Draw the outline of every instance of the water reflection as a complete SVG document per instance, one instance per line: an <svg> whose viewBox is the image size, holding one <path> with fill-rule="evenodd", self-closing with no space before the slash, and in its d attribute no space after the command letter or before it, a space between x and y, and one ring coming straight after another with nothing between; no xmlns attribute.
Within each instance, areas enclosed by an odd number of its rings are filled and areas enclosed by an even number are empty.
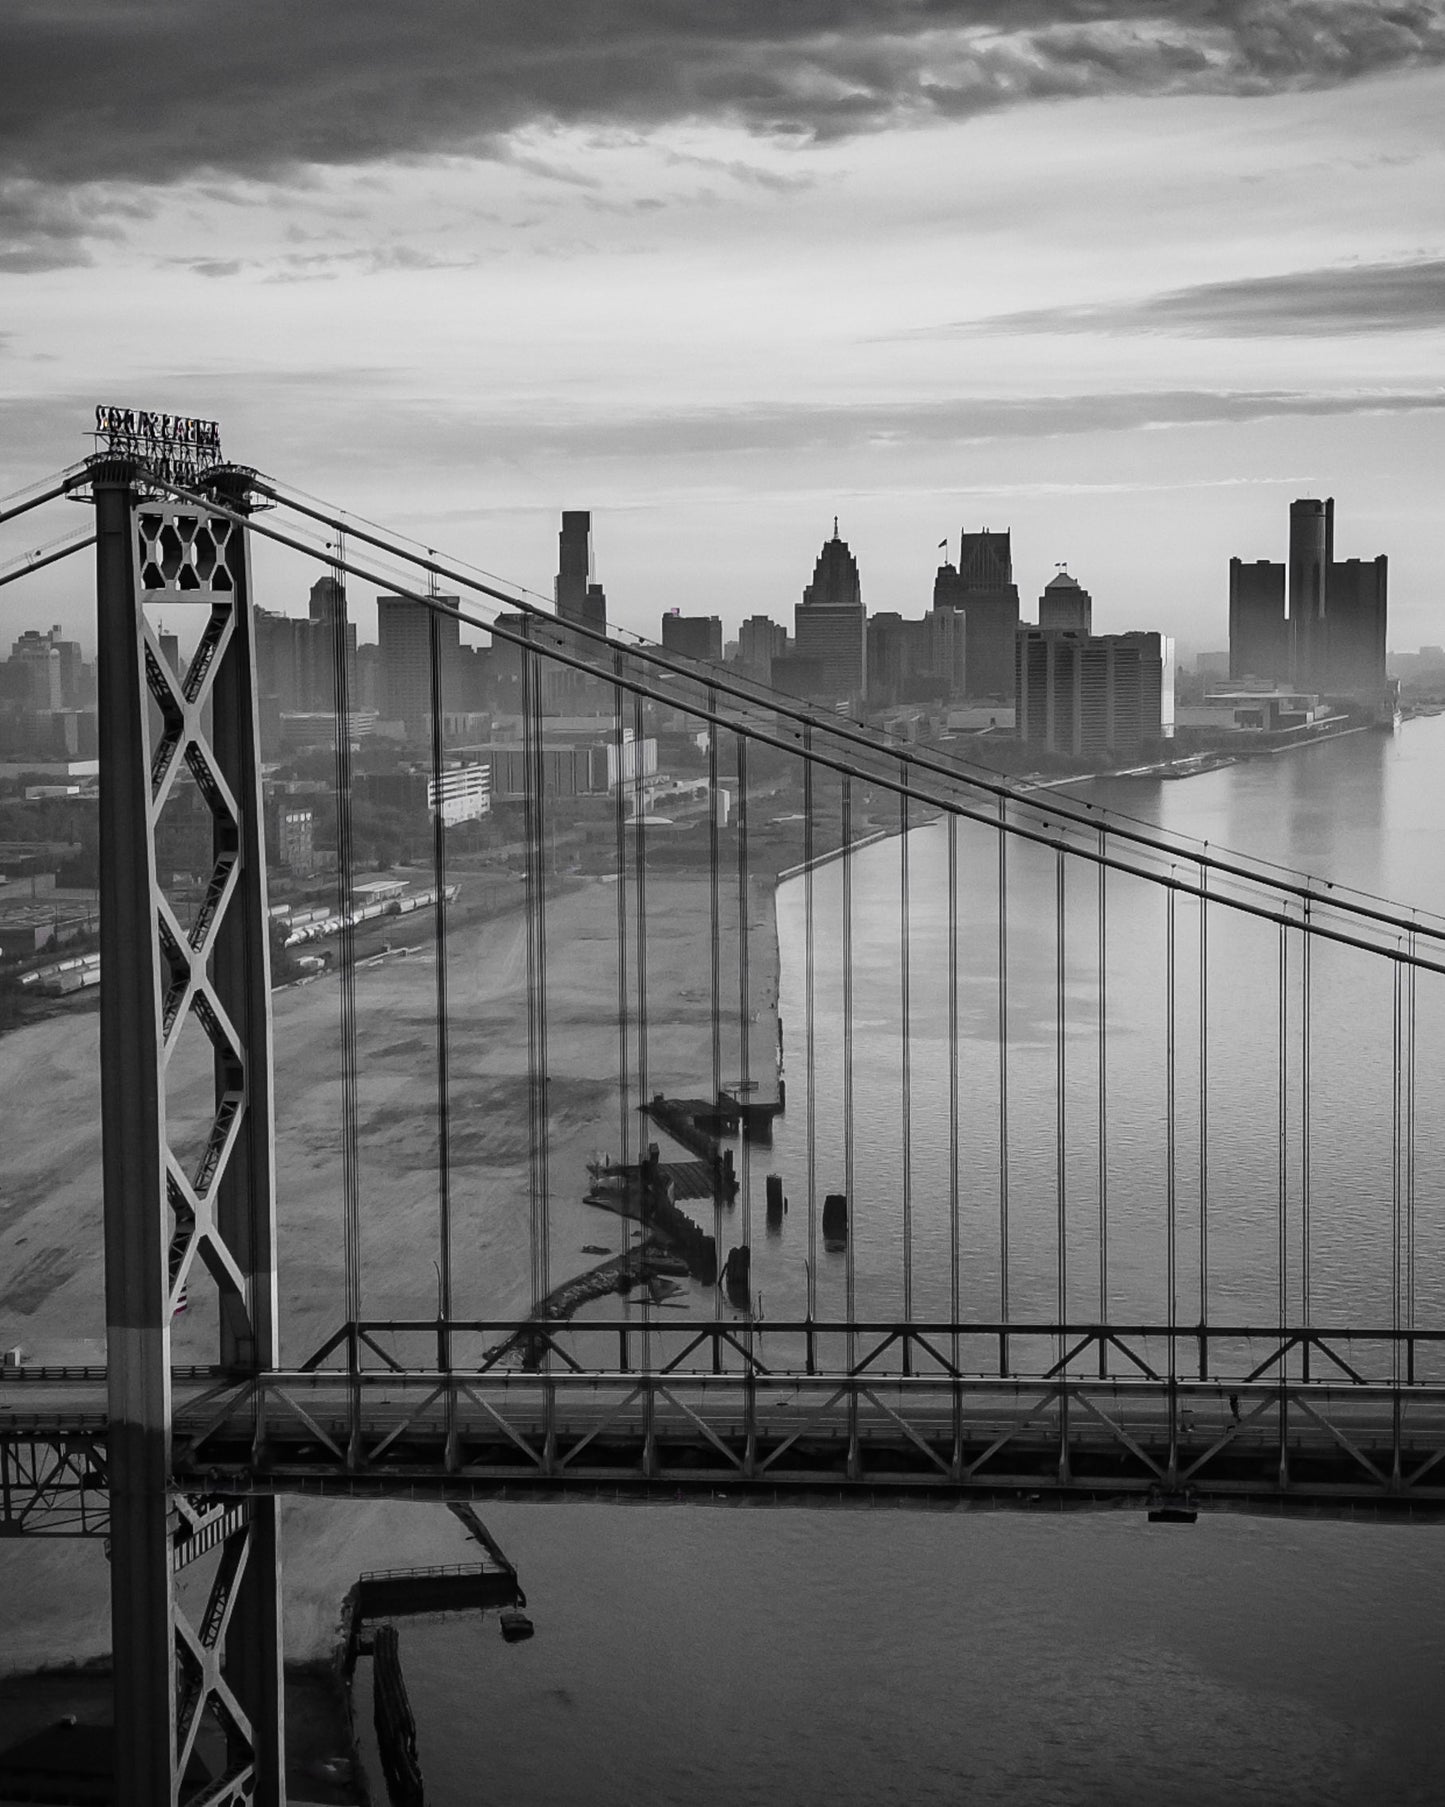
<svg viewBox="0 0 1445 1807"><path fill-rule="evenodd" d="M429 1782L438 1802L906 1803L998 1800L1017 1807L1078 1803L1422 1803L1436 1798L1445 1734L1437 1706L1441 1610L1440 1529L1207 1519L1188 1534L1150 1532L1136 1512L1084 1517L722 1511L594 1506L496 1510L494 1524L523 1567L540 1633L515 1662L488 1625L418 1629L407 1648ZM1171 1193L1164 1148L1167 911L1153 887L1111 879L1106 900L1109 987L1104 1068L1112 1122L1101 1198L1098 1136L1097 887L1070 877L1065 986L1064 1282L1070 1311L1098 1309L1100 1209L1110 1225L1109 1303L1142 1313L1167 1303L1165 1223ZM991 837L960 835L960 1256L955 1283L950 1241L945 834L928 828L912 843L914 1291L917 1311L945 1311L954 1282L967 1315L989 1317L1001 1300L997 864ZM1110 786L1109 799L1166 827L1428 907L1445 895L1445 719L1165 786ZM1310 1177L1319 1202L1308 1277L1315 1313L1389 1309L1391 986L1365 957L1340 948L1315 956ZM1270 1320L1280 1304L1277 931L1210 915L1208 1310ZM1010 1299L1016 1312L1053 1312L1059 1296L1054 870L1046 849L1011 860L1008 970ZM902 1121L896 843L859 855L856 878L855 1255L860 1304L896 1306L904 1282L897 1230ZM779 893L790 1107L757 1171L785 1171L794 1204L780 1235L756 1238L755 1262L772 1317L802 1309L806 1242L801 883ZM1198 1014L1185 979L1199 946L1198 909L1180 901L1175 910L1178 1306L1182 1321L1201 1312ZM842 1177L840 969L819 957L818 1193ZM1445 1163L1429 1110L1421 1110L1419 1320L1439 1323ZM1299 1095L1287 1089L1284 1279L1289 1310L1302 1304ZM1420 1097L1433 1099L1445 1074L1445 1018L1437 985L1421 988ZM816 881L818 948L835 946L841 897L834 867ZM841 1316L844 1276L829 1256L819 1280L820 1311ZM1286 1034L1300 1037L1297 948Z"/></svg>
<svg viewBox="0 0 1445 1807"><path fill-rule="evenodd" d="M1392 1251L1396 1220L1394 963L1347 947L1310 942L1307 1026L1302 937L1213 903L1205 936L1199 903L1138 879L1111 874L1102 901L1094 871L1079 862L1064 873L1063 1001L1058 983L1058 870L1051 849L1013 841L1007 850L1007 1075L1000 1071L997 835L967 823L959 825L959 1273L953 1274L949 1123L947 833L938 823L911 836L911 1257L900 1245L904 1110L898 842L863 850L854 865L854 1122L842 1119L841 868L823 867L813 883L817 970L817 1192L840 1189L851 1136L857 1296L862 1313L897 1316L907 1283L917 1315L948 1316L955 1285L965 1316L1210 1321L1268 1325L1285 1317L1388 1325L1397 1307ZM1429 760L1399 760L1388 737L1364 733L1289 757L1243 764L1181 783L1096 785L1096 799L1176 832L1362 888L1379 889L1389 817L1439 818ZM1416 1295L1436 1299L1445 1273L1441 1136L1431 1112L1415 1121ZM795 879L778 893L783 1009L794 1057L801 1045L804 885ZM790 1217L791 1231L754 1255L775 1316L804 1309L803 1222ZM1424 974L1417 991L1416 1080L1423 1099L1445 1078L1445 983ZM787 1072L793 1106L764 1162L787 1175L795 1198L807 1164L800 1061ZM1440 894L1441 841L1414 835L1392 872L1417 899ZM844 1316L843 1261L829 1257L818 1278L820 1315ZM1445 723L1427 722L1405 732L1441 748ZM1100 1011L1100 907L1105 913L1106 1006ZM1009 1114L1005 1162L999 1123L1004 1080ZM1207 973L1208 1035L1201 1024L1201 974ZM1107 1112L1106 1142L1099 1137L1101 1089Z"/></svg>

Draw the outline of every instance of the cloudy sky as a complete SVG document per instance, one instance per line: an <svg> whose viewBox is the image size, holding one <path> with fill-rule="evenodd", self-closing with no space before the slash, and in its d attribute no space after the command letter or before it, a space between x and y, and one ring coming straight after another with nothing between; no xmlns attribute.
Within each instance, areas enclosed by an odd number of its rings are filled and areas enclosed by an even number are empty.
<svg viewBox="0 0 1445 1807"><path fill-rule="evenodd" d="M232 457L549 594L560 508L591 507L598 564L617 620L654 632L662 608L788 619L836 512L872 608L925 609L941 540L965 526L1011 526L1020 588L1031 599L1063 561L1092 590L1101 627L1164 626L1199 647L1224 644L1227 556L1281 557L1290 498L1334 493L1340 556L1391 554L1392 644L1445 640L1440 521L1445 437L1445 0L460 0L249 0L6 0L0 15L0 494L77 459L95 401L218 416ZM85 631L87 573L64 568L0 593L0 635L42 618ZM4 556L72 527L71 505L4 533ZM272 560L262 602L299 608L307 575Z"/></svg>

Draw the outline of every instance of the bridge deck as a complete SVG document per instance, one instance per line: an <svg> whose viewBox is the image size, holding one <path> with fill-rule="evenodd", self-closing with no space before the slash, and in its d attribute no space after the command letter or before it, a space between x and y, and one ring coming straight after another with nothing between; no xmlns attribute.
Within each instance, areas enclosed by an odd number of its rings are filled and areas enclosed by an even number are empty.
<svg viewBox="0 0 1445 1807"><path fill-rule="evenodd" d="M453 1497L585 1494L748 1495L801 1502L858 1495L1029 1503L1141 1498L1155 1492L1190 1492L1200 1504L1445 1516L1445 1388L1299 1379L1241 1382L1059 1377L1034 1379L825 1374L315 1372L309 1370L240 1381L203 1370L176 1377L172 1467L178 1491ZM41 1529L49 1507L76 1509L87 1493L94 1517L105 1485L106 1406L103 1377L94 1370L0 1386L0 1461L5 1487L4 1530ZM37 1449L55 1451L48 1493L33 1473ZM29 1497L29 1525L10 1502Z"/></svg>

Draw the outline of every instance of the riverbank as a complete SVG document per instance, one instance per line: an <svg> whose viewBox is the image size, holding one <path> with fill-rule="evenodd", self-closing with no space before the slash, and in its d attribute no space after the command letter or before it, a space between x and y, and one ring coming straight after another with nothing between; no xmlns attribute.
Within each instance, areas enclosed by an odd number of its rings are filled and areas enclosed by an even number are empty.
<svg viewBox="0 0 1445 1807"><path fill-rule="evenodd" d="M52 1018L0 1038L0 1103L7 1124L0 1148L0 1342L39 1362L104 1362L104 1283L100 1204L98 1017ZM535 1305L529 1248L528 1040L525 925L517 912L456 927L449 942L452 1271L455 1316L523 1318ZM357 971L356 1003L363 1316L431 1319L437 1303L435 962L425 953ZM616 883L596 876L548 902L549 1209L552 1289L593 1265L585 1244L619 1256L628 1246L628 1222L584 1203L588 1160L656 1139L637 1111L636 1046L625 1105L618 1098ZM329 977L274 994L282 1363L302 1362L344 1318L339 989ZM286 1505L286 1648L296 1658L328 1655L341 1600L360 1568L455 1560L455 1524L442 1511L355 1503L293 1502ZM710 1084L710 888L706 871L671 869L648 875L647 975L649 1088L685 1096ZM0 1593L7 1605L0 1673L107 1651L108 1573L99 1544L19 1540L0 1542ZM778 945L771 876L754 879L749 895L750 1033L754 1071L777 1047ZM215 1299L200 1283L172 1336L176 1363L209 1362L216 1349ZM209 1061L180 1053L191 1081L172 1092L172 1120L181 1141L203 1123ZM739 1036L735 1002L723 1023L724 1078L738 1076ZM629 987L636 996L636 922L629 913ZM688 1283L688 1298L710 1301L711 1291Z"/></svg>
<svg viewBox="0 0 1445 1807"><path fill-rule="evenodd" d="M358 1753L354 1748L344 1686L334 1667L328 1662L287 1663L284 1688L287 1734L286 1788L291 1807L358 1807L369 1799ZM109 1660L57 1666L22 1675L0 1676L0 1750L67 1721L78 1728L105 1727L112 1722L111 1674Z"/></svg>

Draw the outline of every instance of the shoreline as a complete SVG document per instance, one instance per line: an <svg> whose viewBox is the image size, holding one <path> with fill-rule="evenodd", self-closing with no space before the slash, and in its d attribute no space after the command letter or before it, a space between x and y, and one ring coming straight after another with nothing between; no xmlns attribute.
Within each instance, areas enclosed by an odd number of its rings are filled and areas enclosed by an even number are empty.
<svg viewBox="0 0 1445 1807"><path fill-rule="evenodd" d="M92 1364L104 1361L103 1240L101 1236L98 1014L92 1010L24 1026L0 1039L0 1093L9 1114L0 1155L0 1340L38 1362ZM528 1241L527 1030L524 923L515 909L452 929L449 948L455 1316L524 1318L534 1306ZM434 966L428 953L357 970L363 1315L411 1319L434 1316L436 1236ZM549 899L549 1218L553 1268L543 1295L586 1272L585 1243L629 1252L631 1224L586 1204L587 1163L601 1149L646 1148L633 1071L618 1110L614 889L583 876ZM341 1318L341 1162L336 982L321 979L275 991L276 1131L283 1362L304 1360ZM329 1656L342 1600L360 1569L455 1560L456 1528L449 1515L399 1502L318 1502L286 1501L286 1651L305 1661ZM0 1677L100 1657L108 1647L108 1574L99 1543L16 1538L0 1544L0 1587L9 1608ZM648 873L649 1087L682 1096L706 1089L712 1068L704 1017L709 875L670 868ZM777 1043L778 949L775 881L762 870L753 880L749 943L753 1053L771 1061ZM172 1331L175 1363L213 1360L217 1306L207 1287L193 1287L191 1308ZM723 1026L724 1076L739 1070L736 1013ZM172 1095L172 1109L191 1117L210 1073Z"/></svg>

